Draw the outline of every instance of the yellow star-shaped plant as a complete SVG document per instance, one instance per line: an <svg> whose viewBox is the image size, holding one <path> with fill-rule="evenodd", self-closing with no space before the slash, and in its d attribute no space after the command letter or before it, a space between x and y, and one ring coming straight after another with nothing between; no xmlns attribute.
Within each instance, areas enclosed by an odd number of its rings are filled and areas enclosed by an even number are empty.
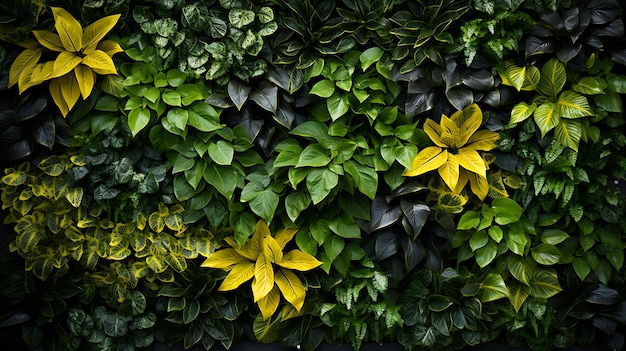
<svg viewBox="0 0 626 351"><path fill-rule="evenodd" d="M480 152L489 151L497 147L496 142L499 136L496 132L485 130L478 130L482 123L482 112L475 102L460 111L454 112L450 118L443 114L439 125L431 119L426 120L423 129L435 145L426 147L417 154L413 161L410 169L406 169L403 173L404 176L417 176L436 169L445 183L455 194L460 194L469 180L471 191L483 200L487 195L489 190L486 173L488 167L488 163Z"/></svg>
<svg viewBox="0 0 626 351"><path fill-rule="evenodd" d="M288 242L294 237L298 230L290 228L281 230L273 238L268 225L261 219L256 226L255 231L249 241L240 247L232 237L224 239L231 247L216 251L202 263L202 267L219 268L229 272L217 290L222 291L229 291L237 288L244 283L252 279L252 289L254 300L258 305L264 320L269 319L275 312L279 304L281 293L290 304L299 312L302 308L306 295L306 290L303 283L292 270L301 271L307 271L320 266L321 262L311 255L295 249L283 254L283 250Z"/></svg>
<svg viewBox="0 0 626 351"><path fill-rule="evenodd" d="M113 40L102 40L107 33L112 29L119 19L120 15L112 15L100 19L83 29L79 22L67 11L58 7L52 7L56 30L58 34L43 30L34 30L33 33L39 45L24 44L29 47L17 56L10 69L9 76L9 88L17 83L20 94L31 87L50 80L49 89L54 101L64 116L71 110L81 95L85 100L91 93L96 81L96 75L118 74L111 56L124 50ZM39 62L46 49L58 53L54 60L43 62Z"/></svg>

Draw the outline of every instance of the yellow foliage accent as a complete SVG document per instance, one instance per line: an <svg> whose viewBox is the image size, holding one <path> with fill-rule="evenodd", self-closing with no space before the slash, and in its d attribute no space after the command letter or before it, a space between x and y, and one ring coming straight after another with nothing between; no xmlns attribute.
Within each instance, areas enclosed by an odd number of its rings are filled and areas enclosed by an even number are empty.
<svg viewBox="0 0 626 351"><path fill-rule="evenodd" d="M112 57L115 53L122 52L122 48L116 43L110 40L101 41L115 25L119 19L120 15L112 15L100 19L83 29L79 22L67 11L58 7L52 7L57 34L42 30L32 31L39 46L29 47L19 54L11 66L9 74L9 87L18 84L20 94L29 88L50 79L50 92L62 115L66 117L81 95L85 100L91 93L96 81L96 74L104 75L117 74ZM52 61L39 62L45 49L58 54Z"/></svg>
<svg viewBox="0 0 626 351"><path fill-rule="evenodd" d="M297 249L292 250L283 255L282 251L297 232L297 229L289 228L280 231L273 238L269 228L264 221L259 220L252 236L244 245L239 246L234 238L225 238L226 243L232 247L219 250L210 255L200 266L205 267L222 269L230 272L217 290L221 291L229 291L237 288L242 284L252 279L252 288L254 300L258 305L264 320L269 319L276 311L281 293L290 304L299 311L302 307L306 296L306 289L300 278L290 270L306 271L319 267L322 263L312 256ZM278 294L278 299L273 295Z"/></svg>
<svg viewBox="0 0 626 351"><path fill-rule="evenodd" d="M411 164L411 168L404 171L403 176L417 176L432 171L436 169L440 177L451 191L455 194L460 194L469 180L471 191L481 199L485 198L489 189L486 176L488 165L480 151L489 151L497 147L496 142L499 137L497 133L487 130L478 130L483 122L482 113L478 105L474 103L466 107L461 111L457 111L450 117L443 115L439 124L428 118L424 124L424 130L435 145L424 148L416 155Z"/></svg>

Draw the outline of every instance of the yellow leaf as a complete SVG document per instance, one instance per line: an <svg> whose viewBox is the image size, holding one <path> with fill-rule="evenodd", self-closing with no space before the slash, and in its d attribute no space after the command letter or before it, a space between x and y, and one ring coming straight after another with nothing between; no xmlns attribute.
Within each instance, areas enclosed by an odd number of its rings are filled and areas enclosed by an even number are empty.
<svg viewBox="0 0 626 351"><path fill-rule="evenodd" d="M460 120L459 116L463 115L463 111L456 111L449 119L446 115L442 115L440 123L442 132L441 133L441 138L444 144L445 144L450 148L456 148L461 145L459 139L460 131L459 127L455 122L455 120Z"/></svg>
<svg viewBox="0 0 626 351"><path fill-rule="evenodd" d="M65 50L76 53L80 52L82 48L82 44L83 32L82 27L78 21L68 12L62 8L56 7L52 7L52 11L55 19L55 27Z"/></svg>
<svg viewBox="0 0 626 351"><path fill-rule="evenodd" d="M266 236L271 236L269 228L264 220L259 220L256 225L255 231L252 236L238 251L241 255L255 262L262 251L262 242Z"/></svg>
<svg viewBox="0 0 626 351"><path fill-rule="evenodd" d="M97 44L102 40L107 33L112 29L120 18L120 13L115 15L111 15L100 19L91 24L85 28L82 40L82 48L84 48L84 52L88 53L96 49Z"/></svg>
<svg viewBox="0 0 626 351"><path fill-rule="evenodd" d="M256 262L255 267L254 274L254 278L252 282L252 289L254 297L254 302L256 302L267 295L272 289L274 286L274 272L272 264L266 257L265 255L259 255Z"/></svg>
<svg viewBox="0 0 626 351"><path fill-rule="evenodd" d="M15 59L12 64L10 68L9 75L9 81L8 88L16 84L21 80L27 83L30 79L32 71L40 58L42 54L43 50L42 48L37 48L35 49L27 49L21 52ZM25 89L20 87L20 93Z"/></svg>
<svg viewBox="0 0 626 351"><path fill-rule="evenodd" d="M479 155L477 151L470 149L465 148L461 148L455 156L460 166L469 171L480 175L486 178L486 166L483 158Z"/></svg>
<svg viewBox="0 0 626 351"><path fill-rule="evenodd" d="M228 291L233 290L237 288L242 284L246 282L251 279L254 275L255 271L255 265L251 262L242 262L231 269L229 273L222 283L218 289L218 291Z"/></svg>
<svg viewBox="0 0 626 351"><path fill-rule="evenodd" d="M269 236L263 240L263 254L269 263L273 263L280 262L283 256L281 247L273 237Z"/></svg>
<svg viewBox="0 0 626 351"><path fill-rule="evenodd" d="M232 248L226 248L215 252L206 259L201 265L201 267L205 267L223 269L228 271L232 269L235 265L246 262L250 262L245 258L238 254L236 250Z"/></svg>
<svg viewBox="0 0 626 351"><path fill-rule="evenodd" d="M459 194L462 192L469 180L468 176L469 172L463 169L460 169L459 176L459 178L455 189L450 189L452 190L454 194Z"/></svg>
<svg viewBox="0 0 626 351"><path fill-rule="evenodd" d="M31 84L36 85L40 84L44 81L52 78L53 73L54 69L54 61L49 61L44 63L40 63L35 66L31 74Z"/></svg>
<svg viewBox="0 0 626 351"><path fill-rule="evenodd" d="M117 74L117 70L111 57L101 50L94 50L82 58L82 63L88 66L95 72L100 75L113 74Z"/></svg>
<svg viewBox="0 0 626 351"><path fill-rule="evenodd" d="M318 261L315 257L307 253L303 252L299 250L291 250L283 256L282 260L276 263L282 267L289 269L301 271L308 271L315 268L320 266L323 262Z"/></svg>
<svg viewBox="0 0 626 351"><path fill-rule="evenodd" d="M274 313L277 309L280 301L280 293L278 288L274 287L271 292L257 302L259 308L263 317L263 321L269 319Z"/></svg>
<svg viewBox="0 0 626 351"><path fill-rule="evenodd" d="M95 84L96 76L94 72L88 67L84 65L80 64L74 70L75 76L78 83L81 94L84 100L92 93L91 92Z"/></svg>
<svg viewBox="0 0 626 351"><path fill-rule="evenodd" d="M530 294L530 287L523 284L517 283L518 284L513 284L508 287L510 292L509 299L517 313L521 307Z"/></svg>
<svg viewBox="0 0 626 351"><path fill-rule="evenodd" d="M441 138L442 131L441 126L431 119L427 119L424 124L423 128L425 132L432 141L438 146L443 148L447 148L448 146Z"/></svg>
<svg viewBox="0 0 626 351"><path fill-rule="evenodd" d="M65 197L68 201L73 207L78 208L80 205L82 201L84 191L83 188L77 187L75 188L70 188L66 194L65 193Z"/></svg>
<svg viewBox="0 0 626 351"><path fill-rule="evenodd" d="M165 227L165 216L161 215L157 212L153 212L149 217L148 219L148 223L151 229L156 232L159 233L163 231Z"/></svg>
<svg viewBox="0 0 626 351"><path fill-rule="evenodd" d="M473 103L464 108L461 115L463 119L460 125L457 121L457 123L460 127L459 142L458 146L460 147L464 146L473 135L480 127L482 123L482 112L476 103Z"/></svg>
<svg viewBox="0 0 626 351"><path fill-rule="evenodd" d="M81 63L82 59L77 54L72 52L65 51L60 53L54 61L53 78L60 77L65 75L71 71L77 66Z"/></svg>
<svg viewBox="0 0 626 351"><path fill-rule="evenodd" d="M281 230L274 236L274 237L279 246L280 246L281 250L283 250L288 242L290 242L298 231L298 229L296 228L285 228Z"/></svg>
<svg viewBox="0 0 626 351"><path fill-rule="evenodd" d="M66 50L64 48L60 38L57 34L48 31L42 30L33 30L32 32L36 38L39 43L46 48L53 51L62 52Z"/></svg>
<svg viewBox="0 0 626 351"><path fill-rule="evenodd" d="M447 161L448 156L448 152L439 147L430 146L420 151L416 156L412 162L412 166L410 170L406 169L403 173L404 176L415 176L426 173L426 172L437 169Z"/></svg>
<svg viewBox="0 0 626 351"><path fill-rule="evenodd" d="M276 272L275 278L276 284L279 288L286 300L295 308L300 311L304 303L306 295L306 291L302 283L295 273L285 269L281 269Z"/></svg>
<svg viewBox="0 0 626 351"><path fill-rule="evenodd" d="M470 187L473 193L478 196L481 200L485 198L489 191L489 185L486 177L484 177L475 173L470 173L466 176L468 176L470 183Z"/></svg>
<svg viewBox="0 0 626 351"><path fill-rule="evenodd" d="M117 53L124 52L124 51L118 43L114 41L110 40L103 40L105 41L101 41L97 46L97 50L98 49L104 52L108 55L112 57L113 55Z"/></svg>
<svg viewBox="0 0 626 351"><path fill-rule="evenodd" d="M462 149L469 149L479 151L489 151L497 147L496 141L499 139L498 133L487 130L481 130L474 133L467 143Z"/></svg>
<svg viewBox="0 0 626 351"><path fill-rule="evenodd" d="M447 161L442 164L438 169L439 174L450 189L455 189L459 178L459 163L457 159L456 155L449 153L448 152Z"/></svg>
<svg viewBox="0 0 626 351"><path fill-rule="evenodd" d="M53 80L58 80L60 83L62 96L68 109L71 110L80 97L80 89L74 75L66 75L60 78L56 78Z"/></svg>

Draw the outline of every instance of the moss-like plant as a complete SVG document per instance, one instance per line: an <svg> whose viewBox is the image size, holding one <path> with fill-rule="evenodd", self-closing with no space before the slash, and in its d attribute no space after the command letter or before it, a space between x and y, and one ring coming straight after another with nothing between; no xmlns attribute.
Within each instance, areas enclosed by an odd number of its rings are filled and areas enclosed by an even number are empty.
<svg viewBox="0 0 626 351"><path fill-rule="evenodd" d="M489 151L497 147L498 133L487 130L479 130L483 120L481 111L477 104L472 104L460 111L455 112L450 118L442 114L440 125L430 119L425 122L424 130L435 145L421 150L413 160L411 167L403 172L404 176L417 176L436 169L444 182L454 193L459 194L469 181L472 192L482 199L487 196L489 189L487 178L488 163L479 151Z"/></svg>
<svg viewBox="0 0 626 351"><path fill-rule="evenodd" d="M283 254L286 245L297 234L297 229L287 228L280 231L274 236L270 234L270 229L263 220L257 222L255 232L251 238L245 245L241 246L232 238L225 238L226 242L232 247L216 251L202 264L203 267L218 268L228 271L229 273L219 287L218 291L229 291L235 289L252 278L252 290L254 297L254 302L257 303L265 321L271 317L278 307L281 294L296 310L301 311L306 295L306 288L300 279L292 270L299 271L307 271L315 268L323 264L312 256L299 250L295 249Z"/></svg>
<svg viewBox="0 0 626 351"><path fill-rule="evenodd" d="M96 74L105 75L118 73L111 57L116 53L123 51L117 43L111 40L102 40L107 33L113 28L121 15L112 15L103 18L83 29L79 22L67 11L58 7L53 7L52 11L55 21L55 27L58 34L43 30L32 31L40 45L24 50L15 60L11 67L9 75L9 87L17 84L21 93L30 87L40 84L50 79L49 89L54 101L64 116L73 108L81 95L84 100L90 95L96 81ZM39 62L46 49L54 53L58 53L54 60Z"/></svg>

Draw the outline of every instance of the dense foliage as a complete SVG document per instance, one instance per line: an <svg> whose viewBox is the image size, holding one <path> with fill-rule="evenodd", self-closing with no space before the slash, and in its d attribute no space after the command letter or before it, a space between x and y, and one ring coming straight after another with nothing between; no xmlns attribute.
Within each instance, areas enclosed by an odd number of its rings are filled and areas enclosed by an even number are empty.
<svg viewBox="0 0 626 351"><path fill-rule="evenodd" d="M626 317L626 120L623 113L626 100L626 11L617 0L102 0L11 0L0 4L0 166L1 234L0 273L0 331L15 331L21 346L40 351L141 350L162 343L209 349L248 340L313 350L323 342L361 346L365 343L399 342L406 350L451 350L498 340L540 351L601 343L612 349L624 348Z"/></svg>

